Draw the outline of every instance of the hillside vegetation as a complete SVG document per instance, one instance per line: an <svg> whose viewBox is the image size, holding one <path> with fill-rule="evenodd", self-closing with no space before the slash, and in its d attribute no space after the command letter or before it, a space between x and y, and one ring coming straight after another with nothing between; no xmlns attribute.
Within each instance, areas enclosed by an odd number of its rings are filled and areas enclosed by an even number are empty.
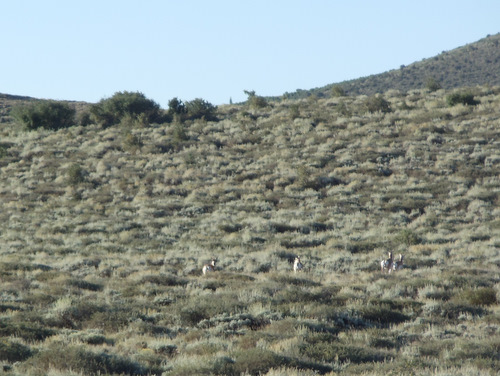
<svg viewBox="0 0 500 376"><path fill-rule="evenodd" d="M12 98L4 99L0 135L0 357L5 375L307 375L496 375L500 370L500 209L500 88L484 86L457 90L388 91L376 97L354 96L284 100L266 106L232 105L218 107L215 119L174 119L168 123L72 126L66 129L22 131L9 115ZM391 252L404 255L404 268L390 274L380 272L380 262ZM216 256L217 271L203 276L200 269ZM304 270L294 274L290 261L300 254ZM470 105L461 100L473 97Z"/></svg>
<svg viewBox="0 0 500 376"><path fill-rule="evenodd" d="M372 95L393 89L405 92L412 90L424 88L428 85L430 80L437 83L444 89L452 89L482 85L500 86L500 33L488 36L476 42L459 47L449 51L444 51L439 55L406 65L402 65L395 69L382 73L329 85L311 90L298 90L293 93L285 93L288 98L298 99L313 95L321 97L330 97L332 89L339 86L350 95Z"/></svg>

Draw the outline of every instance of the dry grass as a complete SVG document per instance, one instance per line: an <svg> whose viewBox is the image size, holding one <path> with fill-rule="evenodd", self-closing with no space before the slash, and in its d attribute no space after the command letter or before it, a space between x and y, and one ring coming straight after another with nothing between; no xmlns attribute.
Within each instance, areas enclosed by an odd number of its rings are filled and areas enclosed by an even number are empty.
<svg viewBox="0 0 500 376"><path fill-rule="evenodd" d="M475 88L478 107L446 107L447 91L386 94L392 113L369 113L363 108L366 96L285 101L251 111L239 106L219 107L220 122L186 122L183 139L176 139L174 125L164 124L124 131L120 128L74 127L66 130L19 132L13 122L2 123L0 149L0 335L0 361L6 375L73 374L246 374L285 375L339 374L494 375L500 370L499 348L500 254L499 220L500 166L498 154L500 90L496 88ZM380 262L389 252L405 254L405 269L390 274L380 274ZM200 267L216 256L218 271L203 278ZM294 275L290 262L298 254L306 268ZM50 362L50 358L66 355L65 362Z"/></svg>

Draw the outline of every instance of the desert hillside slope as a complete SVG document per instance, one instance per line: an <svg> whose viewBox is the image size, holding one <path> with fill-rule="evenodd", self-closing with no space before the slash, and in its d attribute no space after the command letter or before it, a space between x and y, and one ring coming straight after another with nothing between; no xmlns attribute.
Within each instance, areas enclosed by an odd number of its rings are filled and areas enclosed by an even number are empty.
<svg viewBox="0 0 500 376"><path fill-rule="evenodd" d="M4 103L0 133L0 361L5 375L79 374L182 375L307 375L322 374L383 375L391 374L436 375L462 374L495 375L500 371L500 206L500 88L480 85L469 90L477 105L448 104L452 90L387 91L380 97L354 96L284 100L262 108L235 105L218 107L218 121L199 120L131 128L123 124L104 128L96 125L76 126L56 131L23 131L9 118L9 104ZM389 274L380 272L380 262L390 252L404 255L403 269ZM217 271L203 277L200 268L216 256ZM305 270L294 275L290 261L299 254Z"/></svg>
<svg viewBox="0 0 500 376"><path fill-rule="evenodd" d="M332 88L339 86L351 95L372 95L378 93L383 93L391 89L405 92L412 90L425 88L431 78L443 88L448 89L468 87L473 87L477 85L485 85L496 86L500 85L500 33L488 36L476 42L459 47L449 51L444 51L439 55L429 58L382 73L356 79L328 85L310 90L299 90L294 93L288 93L287 97L296 99L306 97L310 95L316 95L322 97L330 97Z"/></svg>

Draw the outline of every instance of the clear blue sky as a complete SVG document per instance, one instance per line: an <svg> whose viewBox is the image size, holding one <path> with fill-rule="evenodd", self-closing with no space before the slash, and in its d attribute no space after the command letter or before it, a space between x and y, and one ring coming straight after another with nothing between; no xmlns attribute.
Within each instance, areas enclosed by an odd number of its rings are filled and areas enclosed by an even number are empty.
<svg viewBox="0 0 500 376"><path fill-rule="evenodd" d="M143 0L139 1L121 0L4 0L0 8L1 55L0 62L0 93L51 99L96 102L119 91L139 91L165 108L174 96L184 101L202 98L215 105L246 100L245 90L255 90L258 95L279 95L299 89L308 89L382 72L426 58L500 32L500 0L432 0L303 0Z"/></svg>

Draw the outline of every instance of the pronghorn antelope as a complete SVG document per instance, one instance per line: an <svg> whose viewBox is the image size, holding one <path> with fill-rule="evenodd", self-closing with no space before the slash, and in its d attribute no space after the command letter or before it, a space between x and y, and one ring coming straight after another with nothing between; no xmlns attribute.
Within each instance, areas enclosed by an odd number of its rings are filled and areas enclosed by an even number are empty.
<svg viewBox="0 0 500 376"><path fill-rule="evenodd" d="M392 270L393 266L393 256L392 252L388 252L389 258L385 260L382 260L380 266L381 264L381 271L383 274L386 270L389 274Z"/></svg>
<svg viewBox="0 0 500 376"><path fill-rule="evenodd" d="M303 265L300 260L300 256L296 256L294 260L293 268L294 272L301 271L303 269Z"/></svg>
<svg viewBox="0 0 500 376"><path fill-rule="evenodd" d="M399 256L400 256L399 260L394 262L393 265L393 270L395 271L403 269L403 261L404 257L401 253Z"/></svg>
<svg viewBox="0 0 500 376"><path fill-rule="evenodd" d="M216 259L214 258L213 257L211 261L209 264L205 264L202 269L203 275L204 275L210 272L214 272L216 267Z"/></svg>

